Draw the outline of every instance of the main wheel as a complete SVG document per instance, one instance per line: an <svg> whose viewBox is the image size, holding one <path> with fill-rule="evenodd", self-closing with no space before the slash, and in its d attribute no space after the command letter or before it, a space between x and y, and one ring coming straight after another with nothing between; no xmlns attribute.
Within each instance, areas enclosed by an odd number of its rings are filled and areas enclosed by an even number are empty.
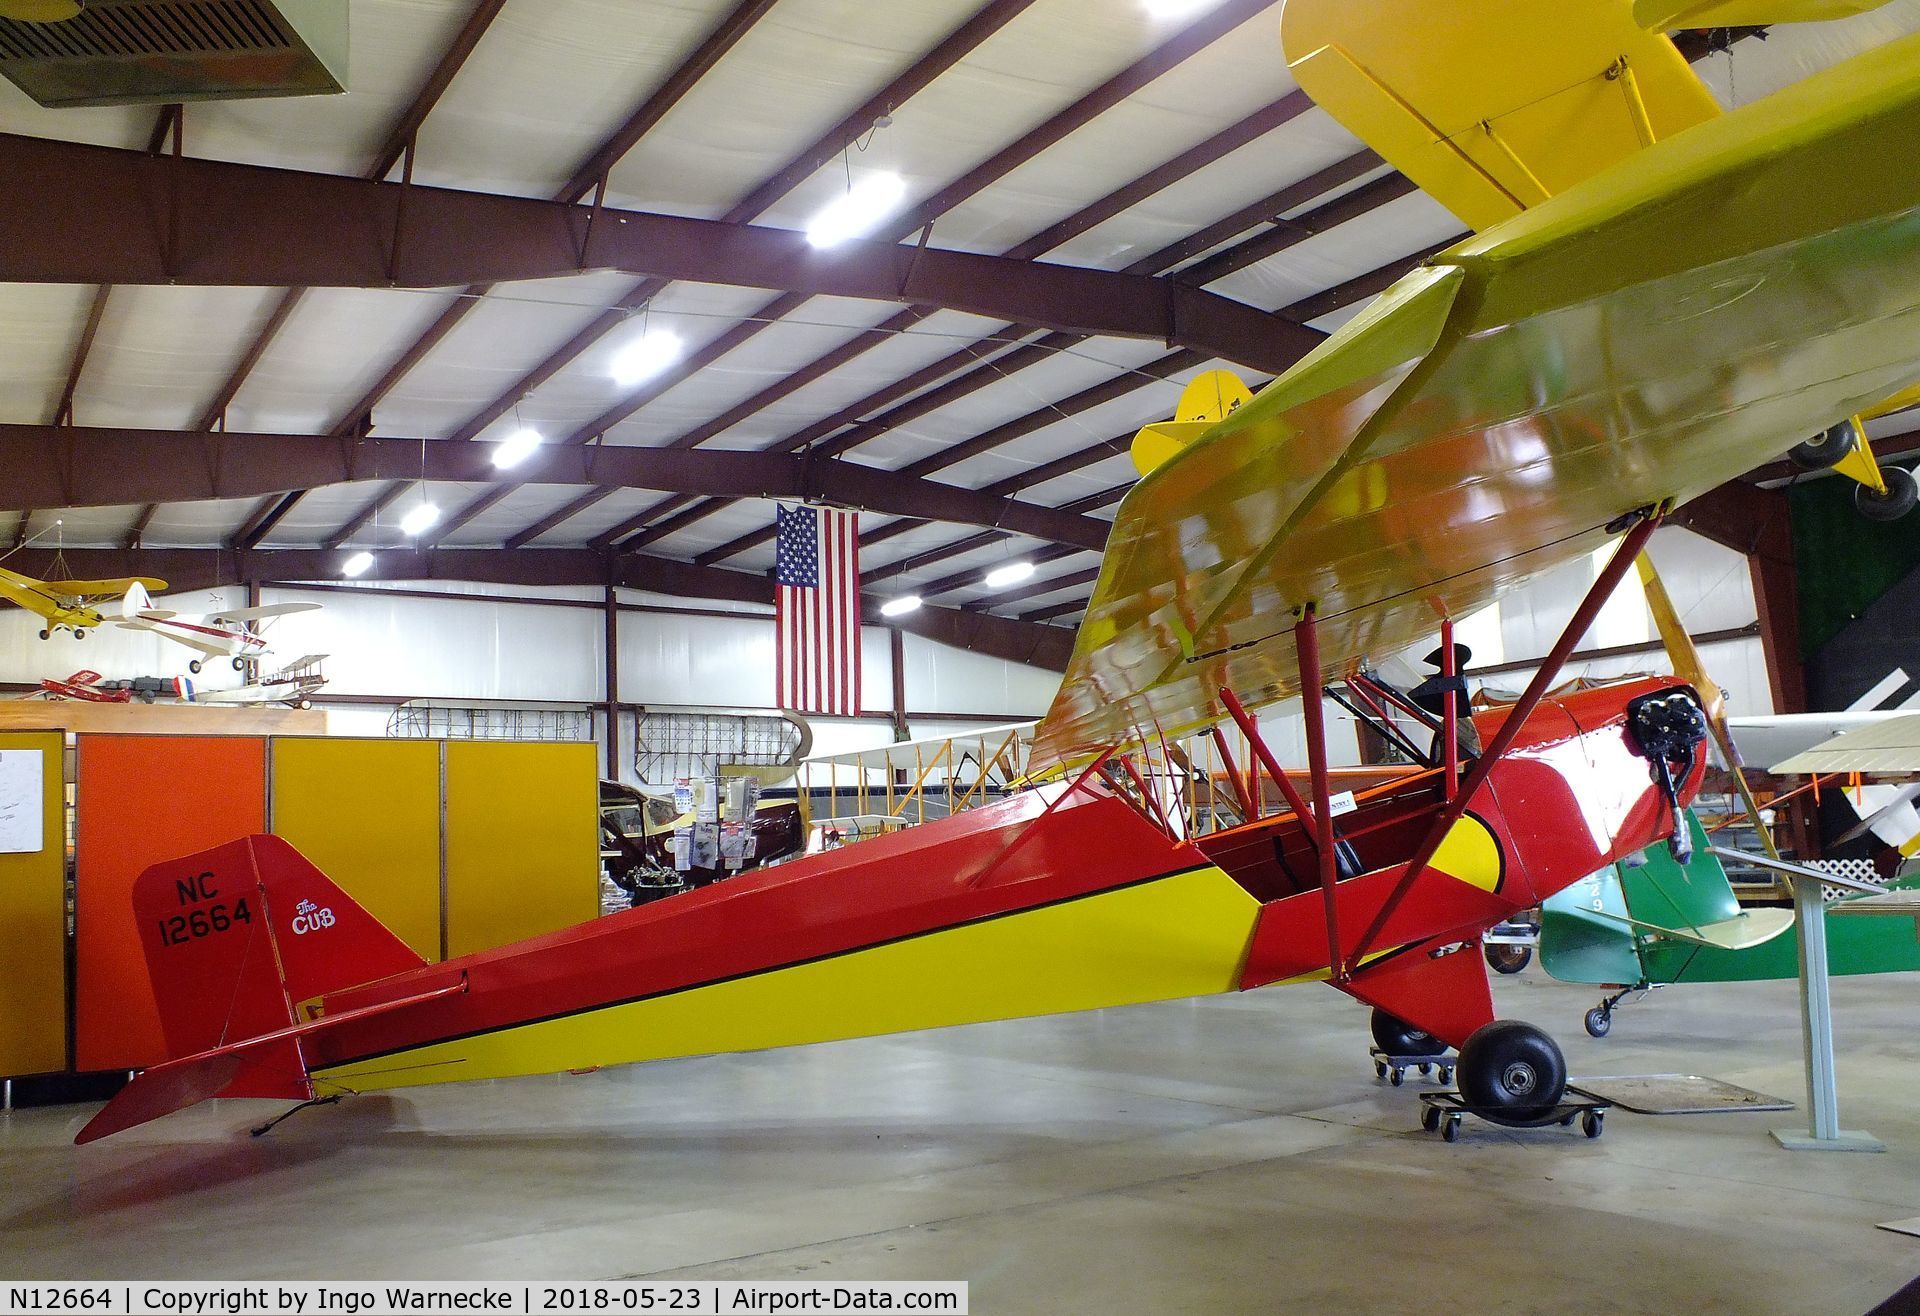
<svg viewBox="0 0 1920 1316"><path fill-rule="evenodd" d="M1596 1006L1587 1011L1584 1017L1584 1025L1587 1032L1595 1038L1603 1038L1609 1034L1611 1022L1610 1011L1602 1006Z"/></svg>
<svg viewBox="0 0 1920 1316"><path fill-rule="evenodd" d="M1522 945L1489 943L1484 946L1484 955L1489 966L1503 975L1519 974L1530 962L1533 954L1531 947Z"/></svg>
<svg viewBox="0 0 1920 1316"><path fill-rule="evenodd" d="M241 657L234 657L231 661L232 668L236 671L244 671L246 663L245 659Z"/></svg>
<svg viewBox="0 0 1920 1316"><path fill-rule="evenodd" d="M1880 468L1887 492L1883 494L1865 485L1857 485L1854 491L1855 510L1866 519L1878 522L1890 522L1902 518L1920 502L1920 486L1916 485L1915 477L1905 469L1890 466Z"/></svg>
<svg viewBox="0 0 1920 1316"><path fill-rule="evenodd" d="M190 660L188 666L190 673L198 675L202 670L203 665L200 659Z"/></svg>
<svg viewBox="0 0 1920 1316"><path fill-rule="evenodd" d="M1853 451L1858 440L1852 421L1848 419L1840 422L1810 440L1793 446L1786 455L1792 464L1806 470L1830 469Z"/></svg>
<svg viewBox="0 0 1920 1316"><path fill-rule="evenodd" d="M1567 1078L1565 1060L1559 1048L1545 1032L1523 1021L1499 1020L1479 1028L1461 1049L1458 1063L1459 1089L1478 1114L1499 1123L1527 1124L1547 1114L1563 1097Z"/></svg>
<svg viewBox="0 0 1920 1316"><path fill-rule="evenodd" d="M1447 1043L1376 1007L1372 1012L1371 1027L1372 1038L1381 1051L1391 1055L1421 1056L1442 1054L1447 1048Z"/></svg>

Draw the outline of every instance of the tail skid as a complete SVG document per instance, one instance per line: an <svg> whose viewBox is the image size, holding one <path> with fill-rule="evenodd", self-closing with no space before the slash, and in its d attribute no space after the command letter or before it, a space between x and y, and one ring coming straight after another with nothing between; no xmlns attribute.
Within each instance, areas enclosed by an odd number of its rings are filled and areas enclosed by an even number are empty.
<svg viewBox="0 0 1920 1316"><path fill-rule="evenodd" d="M466 990L463 982L328 1016L319 1012L318 997L424 966L425 962L283 839L260 834L150 868L135 881L132 901L171 1059L142 1073L84 1128L76 1141L85 1143L219 1095L309 1099L313 1096L301 1039L340 1023Z"/></svg>

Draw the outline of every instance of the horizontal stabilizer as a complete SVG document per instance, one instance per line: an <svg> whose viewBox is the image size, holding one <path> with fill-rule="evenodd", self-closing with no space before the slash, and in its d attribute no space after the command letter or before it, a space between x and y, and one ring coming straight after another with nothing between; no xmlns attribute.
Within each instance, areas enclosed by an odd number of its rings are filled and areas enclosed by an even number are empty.
<svg viewBox="0 0 1920 1316"><path fill-rule="evenodd" d="M145 1070L107 1104L75 1137L76 1144L83 1144L187 1108L202 1101L222 1094L254 1074L279 1077L278 1090L249 1084L245 1095L308 1099L313 1095L298 1048L299 1039L345 1023L465 992L465 975L457 982L392 1000L341 1012L224 1045Z"/></svg>
<svg viewBox="0 0 1920 1316"><path fill-rule="evenodd" d="M1794 916L1792 910L1777 908L1756 908L1745 910L1731 918L1688 928L1673 928L1631 917L1602 913L1598 915L1665 938L1723 950L1736 951L1760 945L1780 935L1792 926Z"/></svg>

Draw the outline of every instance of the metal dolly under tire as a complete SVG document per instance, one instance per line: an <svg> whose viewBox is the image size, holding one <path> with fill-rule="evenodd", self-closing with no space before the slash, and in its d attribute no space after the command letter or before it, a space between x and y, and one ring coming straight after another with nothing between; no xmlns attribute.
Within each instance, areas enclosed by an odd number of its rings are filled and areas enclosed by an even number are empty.
<svg viewBox="0 0 1920 1316"><path fill-rule="evenodd" d="M1437 1054L1401 1054L1389 1053L1376 1046L1368 1049L1373 1062L1377 1079L1387 1079L1395 1087L1401 1086L1407 1070L1417 1070L1421 1076L1444 1084L1453 1082L1456 1058L1445 1052Z"/></svg>
<svg viewBox="0 0 1920 1316"><path fill-rule="evenodd" d="M1596 1140L1604 1131L1604 1116L1614 1105L1570 1086L1565 1098L1543 1114L1528 1120L1492 1118L1488 1108L1470 1105L1458 1091L1426 1091L1418 1094L1422 1107L1421 1125L1426 1132L1440 1132L1444 1140L1450 1143L1457 1140L1460 1127L1467 1115L1473 1115L1494 1124L1512 1128L1537 1128L1552 1125L1571 1127L1577 1119L1585 1136Z"/></svg>

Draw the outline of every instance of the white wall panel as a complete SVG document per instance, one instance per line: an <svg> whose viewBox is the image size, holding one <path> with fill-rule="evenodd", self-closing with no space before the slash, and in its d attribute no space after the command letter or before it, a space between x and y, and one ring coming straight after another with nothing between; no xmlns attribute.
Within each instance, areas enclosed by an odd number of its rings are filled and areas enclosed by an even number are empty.
<svg viewBox="0 0 1920 1316"><path fill-rule="evenodd" d="M334 693L399 695L410 697L590 701L602 698L603 617L591 610L569 607L515 606L468 598L429 599L368 593L269 591L269 600L311 601L322 604L321 610L284 617L274 624L273 641L276 651L294 656L306 653L328 654L324 669Z"/></svg>
<svg viewBox="0 0 1920 1316"><path fill-rule="evenodd" d="M910 634L903 636L907 703L908 709L947 713L976 713L1008 716L1009 720L1040 716L1046 711L1059 685L1059 674L943 646Z"/></svg>
<svg viewBox="0 0 1920 1316"><path fill-rule="evenodd" d="M767 708L774 703L774 630L771 621L624 612L619 619L620 697L625 701L652 704Z"/></svg>

